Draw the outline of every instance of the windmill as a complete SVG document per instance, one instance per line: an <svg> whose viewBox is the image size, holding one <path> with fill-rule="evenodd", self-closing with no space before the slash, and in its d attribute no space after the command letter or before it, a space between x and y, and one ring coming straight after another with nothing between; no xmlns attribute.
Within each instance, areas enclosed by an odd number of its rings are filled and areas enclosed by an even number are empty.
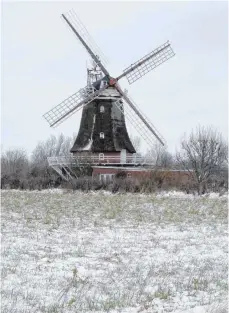
<svg viewBox="0 0 229 313"><path fill-rule="evenodd" d="M85 152L90 152L94 154L107 154L107 160L112 157L117 159L115 153L124 154L126 160L126 152L130 158L136 152L131 142L126 128L125 117L130 121L138 132L150 146L157 140L164 146L165 142L162 136L148 119L141 111L127 93L127 91L122 89L119 82L122 78L127 78L130 85L175 55L168 41L163 44L124 70L118 77L112 77L108 70L96 51L87 39L88 32L74 13L70 11L68 14L61 14L64 20L88 52L93 61L93 67L88 72L87 86L81 89L66 99L43 115L51 127L56 127L80 109L83 109L79 132L71 151L75 156L80 155L85 155ZM50 165L57 164L66 164L66 160L62 161L53 158L49 158Z"/></svg>

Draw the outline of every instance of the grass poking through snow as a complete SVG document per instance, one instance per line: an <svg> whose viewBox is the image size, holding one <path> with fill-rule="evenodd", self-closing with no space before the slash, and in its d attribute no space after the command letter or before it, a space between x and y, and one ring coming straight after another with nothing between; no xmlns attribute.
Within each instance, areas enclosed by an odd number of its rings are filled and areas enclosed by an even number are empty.
<svg viewBox="0 0 229 313"><path fill-rule="evenodd" d="M95 312L150 312L155 313L189 309L198 305L201 306L225 301L227 296L227 199L223 197L182 197L122 194L111 195L106 193L61 193L2 191L2 313L29 313L38 312L42 313Z"/></svg>

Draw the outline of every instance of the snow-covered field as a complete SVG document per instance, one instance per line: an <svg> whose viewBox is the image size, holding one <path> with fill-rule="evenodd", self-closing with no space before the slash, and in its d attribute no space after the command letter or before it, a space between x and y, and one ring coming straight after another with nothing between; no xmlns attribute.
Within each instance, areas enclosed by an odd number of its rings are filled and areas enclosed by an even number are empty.
<svg viewBox="0 0 229 313"><path fill-rule="evenodd" d="M210 196L204 197L185 196L179 193L152 195L111 194L103 192L93 193L50 192L2 191L2 308L1 313L22 313L45 312L49 313L114 312L132 313L189 312L227 313L227 197Z"/></svg>

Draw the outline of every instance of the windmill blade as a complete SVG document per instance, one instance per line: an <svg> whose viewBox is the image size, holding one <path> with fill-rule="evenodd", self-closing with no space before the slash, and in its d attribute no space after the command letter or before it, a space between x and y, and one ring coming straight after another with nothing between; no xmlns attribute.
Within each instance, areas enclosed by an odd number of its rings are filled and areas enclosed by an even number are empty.
<svg viewBox="0 0 229 313"><path fill-rule="evenodd" d="M107 87L107 86L98 90L97 91L94 87L90 87L86 86L86 87L81 89L66 99L49 111L42 116L47 120L47 121L51 127L56 126L60 124L65 120L84 106L88 104L99 96Z"/></svg>
<svg viewBox="0 0 229 313"><path fill-rule="evenodd" d="M124 73L119 76L116 80L118 80L122 78L122 77L126 77L129 83L130 84L131 84L142 77L147 73L154 69L175 55L174 51L173 51L169 42L168 41L162 45L148 54L138 61L133 64L131 64L131 66L124 70Z"/></svg>
<svg viewBox="0 0 229 313"><path fill-rule="evenodd" d="M154 136L163 146L165 145L165 141L161 134L159 132L155 127L140 110L130 97L122 90L120 86L116 83L115 87L118 91L125 101L129 106L125 106L125 115L131 123L151 148L155 141ZM123 112L123 108L122 101L119 100L115 103L119 109Z"/></svg>
<svg viewBox="0 0 229 313"><path fill-rule="evenodd" d="M154 146L155 142L155 138L146 126L142 122L138 116L137 117L134 111L133 111L129 105L125 106L125 112L124 110L123 103L121 99L120 99L115 102L115 103L119 110L124 114L127 119L132 125L134 128L147 144L149 148L152 148Z"/></svg>
<svg viewBox="0 0 229 313"><path fill-rule="evenodd" d="M98 55L100 60L102 61L104 65L107 65L108 61L107 57L104 55L100 48L96 43L93 38L90 34L85 26L77 15L73 9L66 13L65 15L72 24L77 31L94 53L94 54Z"/></svg>
<svg viewBox="0 0 229 313"><path fill-rule="evenodd" d="M89 54L96 63L98 65L105 75L109 75L109 73L102 63L97 55L95 54L90 46L90 44L86 42L86 40L82 37L86 37L88 36L84 34L88 34L88 33L86 29L79 20L75 14L70 11L70 12L64 15L63 13L62 16L72 30L75 34L86 49ZM71 23L70 21L71 19Z"/></svg>

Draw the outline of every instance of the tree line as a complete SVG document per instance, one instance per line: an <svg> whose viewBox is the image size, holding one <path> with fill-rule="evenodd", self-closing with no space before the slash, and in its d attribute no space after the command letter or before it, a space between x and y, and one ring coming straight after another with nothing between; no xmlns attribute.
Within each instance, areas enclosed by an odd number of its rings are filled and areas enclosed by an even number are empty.
<svg viewBox="0 0 229 313"><path fill-rule="evenodd" d="M211 191L219 191L228 189L228 145L221 133L211 127L198 127L188 135L184 134L177 152L172 155L166 148L156 144L147 152L146 156L151 158L154 164L150 178L137 183L127 179L119 173L112 185L112 190L118 190L121 188L127 191L151 191L160 188L166 187L158 173L159 169L175 170L185 170L190 178L189 182L186 186L182 185L182 189L188 192L192 191L196 191L200 194ZM75 134L71 137L67 137L62 134L58 136L51 135L45 142L39 142L29 158L25 151L20 149L12 149L1 154L1 188L24 189L42 189L61 186L66 186L66 182L62 181L61 177L48 165L47 157L54 156L68 156L74 141ZM77 174L78 178L72 181L70 187L77 189L92 189L109 188L102 182L85 176L85 170L78 169ZM131 140L138 154L140 154L141 141L139 137L133 137ZM181 188L181 186L177 185L172 187Z"/></svg>

